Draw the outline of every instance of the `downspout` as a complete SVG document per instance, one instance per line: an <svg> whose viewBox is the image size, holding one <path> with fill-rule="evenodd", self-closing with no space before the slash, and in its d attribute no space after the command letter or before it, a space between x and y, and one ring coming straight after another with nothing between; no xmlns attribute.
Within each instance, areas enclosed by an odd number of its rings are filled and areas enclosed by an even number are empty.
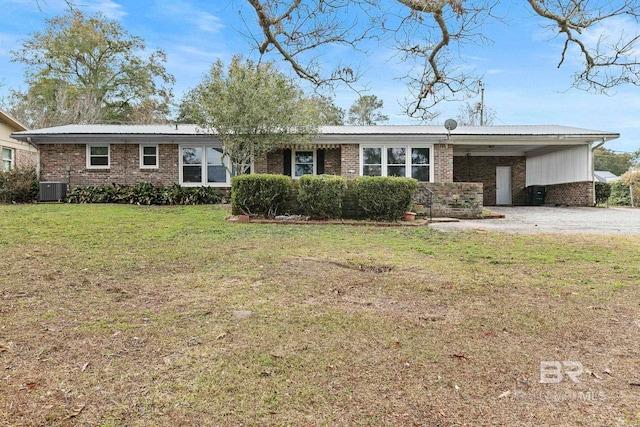
<svg viewBox="0 0 640 427"><path fill-rule="evenodd" d="M596 205L596 189L595 170L594 155L594 151L604 145L607 139L603 137L601 142L591 148L591 175L593 186L592 193L593 191L593 201L595 207Z"/></svg>

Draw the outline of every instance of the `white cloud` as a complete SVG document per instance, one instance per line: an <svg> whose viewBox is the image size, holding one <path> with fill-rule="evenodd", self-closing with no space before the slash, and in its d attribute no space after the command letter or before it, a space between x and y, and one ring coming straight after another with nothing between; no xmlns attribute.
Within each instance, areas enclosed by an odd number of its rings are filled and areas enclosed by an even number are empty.
<svg viewBox="0 0 640 427"><path fill-rule="evenodd" d="M106 17L115 20L119 20L127 15L127 14L121 5L111 0L101 0L91 1L83 0L77 4L80 9L92 12L99 12L103 13Z"/></svg>
<svg viewBox="0 0 640 427"><path fill-rule="evenodd" d="M197 8L192 4L187 2L166 1L162 0L157 2L154 8L154 12L165 17L170 17L175 21L180 21L190 27L200 32L211 33L219 33L225 26L220 18L213 14Z"/></svg>
<svg viewBox="0 0 640 427"><path fill-rule="evenodd" d="M585 30L582 34L582 39L588 46L595 46L599 43L603 43L607 44L616 43L620 40L629 41L640 32L640 24L625 16L616 16L603 21L596 25Z"/></svg>

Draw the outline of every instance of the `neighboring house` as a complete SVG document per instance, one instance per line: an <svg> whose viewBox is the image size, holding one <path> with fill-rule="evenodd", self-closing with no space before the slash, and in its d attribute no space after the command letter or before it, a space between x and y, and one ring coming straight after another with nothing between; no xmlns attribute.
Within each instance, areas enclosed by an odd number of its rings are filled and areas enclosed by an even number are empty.
<svg viewBox="0 0 640 427"><path fill-rule="evenodd" d="M27 128L4 111L0 110L0 152L1 158L0 171L4 171L12 169L16 167L37 167L38 153L37 149L25 140L23 141L11 138L13 132L27 131Z"/></svg>
<svg viewBox="0 0 640 427"><path fill-rule="evenodd" d="M620 180L620 177L616 175L609 171L594 171L594 178L596 182L609 183L611 183Z"/></svg>
<svg viewBox="0 0 640 427"><path fill-rule="evenodd" d="M547 186L547 203L585 206L593 204L592 143L599 145L620 136L615 133L561 126L526 126L460 127L448 133L443 126L391 126L323 126L311 146L286 146L253 163L252 172L284 174L296 178L306 173L340 175L350 179L361 175L404 176L416 178L447 199L449 205L463 208L467 205L524 205L528 203L527 186ZM169 185L230 187L230 176L223 164L221 145L215 135L202 132L194 125L69 125L14 133L13 138L37 144L41 154L41 181L68 182L71 187L119 183L124 184L145 183ZM467 201L466 194L479 192L481 200ZM480 183L468 188L458 183Z"/></svg>

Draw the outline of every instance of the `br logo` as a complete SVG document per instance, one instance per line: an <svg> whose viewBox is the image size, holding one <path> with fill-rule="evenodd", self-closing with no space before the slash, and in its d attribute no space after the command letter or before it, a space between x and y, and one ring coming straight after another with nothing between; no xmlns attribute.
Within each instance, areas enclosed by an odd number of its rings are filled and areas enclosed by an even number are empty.
<svg viewBox="0 0 640 427"><path fill-rule="evenodd" d="M574 361L540 361L540 383L551 384L556 384L561 382L565 376L575 383L579 383L580 382L578 378L583 372L583 366L580 362Z"/></svg>

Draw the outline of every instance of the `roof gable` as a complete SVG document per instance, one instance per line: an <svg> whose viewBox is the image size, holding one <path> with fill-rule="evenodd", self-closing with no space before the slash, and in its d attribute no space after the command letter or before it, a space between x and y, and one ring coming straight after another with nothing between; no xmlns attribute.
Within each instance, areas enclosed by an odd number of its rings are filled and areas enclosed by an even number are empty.
<svg viewBox="0 0 640 427"><path fill-rule="evenodd" d="M8 114L8 113L0 109L0 122L2 122L6 124L17 131L26 131L27 127Z"/></svg>

